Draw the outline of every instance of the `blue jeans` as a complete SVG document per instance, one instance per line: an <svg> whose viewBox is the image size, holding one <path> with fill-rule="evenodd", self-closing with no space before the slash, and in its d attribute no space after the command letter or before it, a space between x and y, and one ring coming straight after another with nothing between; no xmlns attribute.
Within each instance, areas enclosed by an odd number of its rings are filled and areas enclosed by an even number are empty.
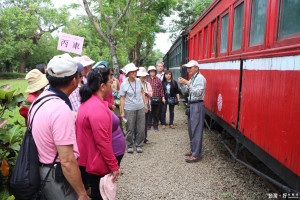
<svg viewBox="0 0 300 200"><path fill-rule="evenodd" d="M173 125L174 117L174 109L175 105L173 105L165 103L164 105L163 103L162 109L162 113L161 117L162 121L162 125L167 125L166 122L166 118L167 106L169 105L170 120L169 125Z"/></svg>

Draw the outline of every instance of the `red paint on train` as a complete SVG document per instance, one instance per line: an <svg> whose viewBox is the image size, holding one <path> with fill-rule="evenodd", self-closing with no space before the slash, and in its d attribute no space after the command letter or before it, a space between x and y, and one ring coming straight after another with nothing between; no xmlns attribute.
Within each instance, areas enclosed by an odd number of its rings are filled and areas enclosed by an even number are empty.
<svg viewBox="0 0 300 200"><path fill-rule="evenodd" d="M237 126L238 105L239 93L239 80L240 74L239 70L210 70L204 69L199 71L206 79L207 83L206 88L205 100L204 100L206 108L207 108L223 119L225 121L234 128L238 127Z"/></svg>
<svg viewBox="0 0 300 200"><path fill-rule="evenodd" d="M240 115L240 124L239 131L241 132L252 141L294 172L300 176L300 124L299 126L300 118L300 71L257 70L243 70L243 78L242 93Z"/></svg>
<svg viewBox="0 0 300 200"><path fill-rule="evenodd" d="M298 69L292 71L282 70L265 70L263 63L259 70L252 70L244 69L242 74L239 70L222 70L222 67L215 69L199 69L207 81L205 101L206 107L216 115L220 117L232 127L239 130L241 133L266 152L297 175L300 176L300 99L300 70ZM266 3L264 31L261 41L252 45L250 40L252 17L254 0L215 0L203 13L191 27L189 35L188 55L187 60L198 60L199 64L231 61L242 62L246 62L250 59L285 57L295 55L300 55L300 31L280 36L281 27L280 22L284 24L280 13L282 6L288 3L288 1L278 0L267 0ZM244 7L242 25L242 35L240 49L233 50L234 11L242 3ZM228 26L226 27L228 34L225 40L227 40L226 51L220 52L221 47L222 17L228 15ZM223 102L221 111L218 110L218 95L221 94ZM238 111L239 91L241 91L239 121L237 121L238 117ZM242 88L239 88L240 74L242 78L241 82ZM298 7L300 2L294 2ZM213 28L217 23L217 29ZM289 9L293 9L292 5ZM213 34L217 34L216 38Z"/></svg>

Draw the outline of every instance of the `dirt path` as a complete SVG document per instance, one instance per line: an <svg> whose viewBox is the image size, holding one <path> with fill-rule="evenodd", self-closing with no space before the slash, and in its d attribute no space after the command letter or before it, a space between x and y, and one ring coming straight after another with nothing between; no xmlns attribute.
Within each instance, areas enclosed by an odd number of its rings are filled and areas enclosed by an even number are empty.
<svg viewBox="0 0 300 200"><path fill-rule="evenodd" d="M203 146L203 158L200 162L194 163L186 163L183 154L189 150L189 142L187 128L187 118L182 107L176 107L175 112L175 121L176 129L171 129L168 127L164 130L160 129L157 133L153 129L148 132L151 143L144 146L142 155L135 152L132 154L125 154L121 164L121 170L122 174L118 180L117 199L121 199L125 200L132 199L178 199L182 200L199 199L268 199L267 194L269 191L260 178L249 170L238 163L235 163L231 157L226 154L224 149L216 140L205 128Z"/></svg>

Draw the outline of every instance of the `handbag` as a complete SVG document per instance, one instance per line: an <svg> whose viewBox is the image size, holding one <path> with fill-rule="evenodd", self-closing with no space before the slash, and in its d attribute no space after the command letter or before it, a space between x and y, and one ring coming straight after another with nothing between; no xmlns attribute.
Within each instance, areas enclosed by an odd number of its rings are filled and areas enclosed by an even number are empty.
<svg viewBox="0 0 300 200"><path fill-rule="evenodd" d="M161 103L161 98L159 97L151 97L151 104L155 105L159 105L160 101Z"/></svg>
<svg viewBox="0 0 300 200"><path fill-rule="evenodd" d="M179 102L177 98L178 97L169 97L167 100L167 104L173 105L177 105Z"/></svg>

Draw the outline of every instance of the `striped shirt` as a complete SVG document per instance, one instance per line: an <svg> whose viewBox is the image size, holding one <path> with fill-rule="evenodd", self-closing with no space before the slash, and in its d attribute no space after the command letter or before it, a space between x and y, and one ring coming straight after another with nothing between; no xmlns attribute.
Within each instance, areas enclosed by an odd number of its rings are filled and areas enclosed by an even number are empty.
<svg viewBox="0 0 300 200"><path fill-rule="evenodd" d="M73 110L74 111L78 112L79 107L81 103L80 104L81 98L79 92L81 86L79 84L78 87L73 91L69 97L69 99L71 103Z"/></svg>

